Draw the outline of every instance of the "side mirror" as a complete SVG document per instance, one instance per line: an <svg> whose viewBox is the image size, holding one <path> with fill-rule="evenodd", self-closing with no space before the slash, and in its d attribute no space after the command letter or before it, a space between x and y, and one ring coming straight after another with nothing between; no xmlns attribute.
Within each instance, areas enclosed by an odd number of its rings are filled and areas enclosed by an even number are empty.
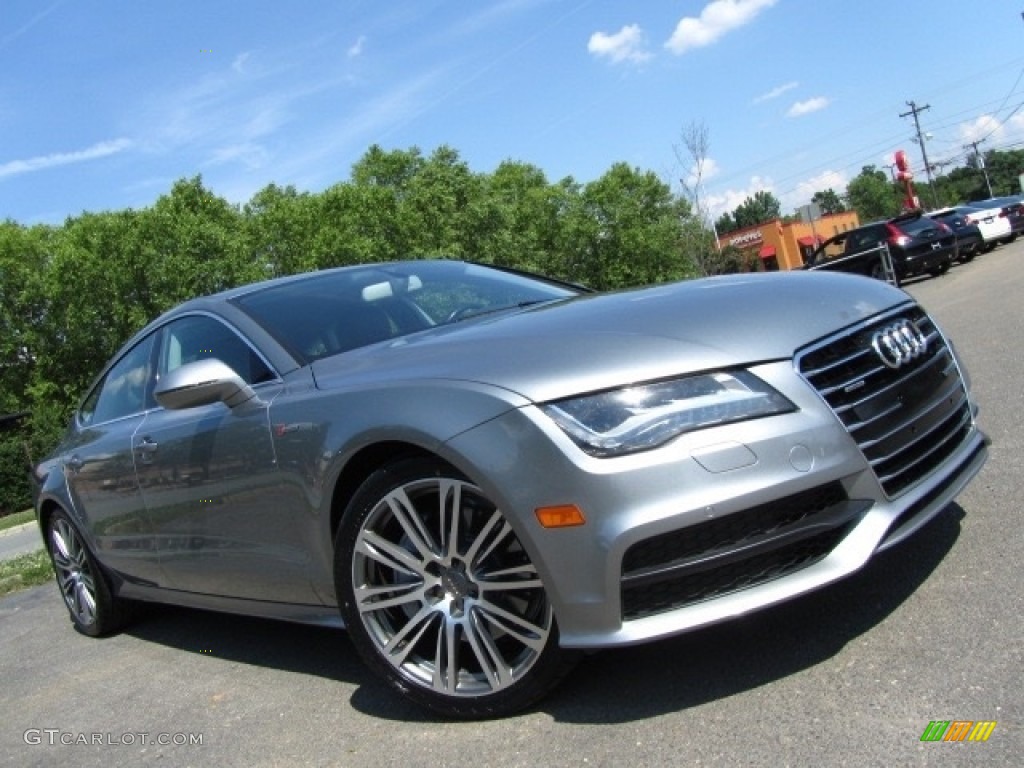
<svg viewBox="0 0 1024 768"><path fill-rule="evenodd" d="M154 397L161 406L172 410L192 408L221 401L231 409L255 398L255 392L228 366L218 359L212 358L185 364L165 375L154 390Z"/></svg>

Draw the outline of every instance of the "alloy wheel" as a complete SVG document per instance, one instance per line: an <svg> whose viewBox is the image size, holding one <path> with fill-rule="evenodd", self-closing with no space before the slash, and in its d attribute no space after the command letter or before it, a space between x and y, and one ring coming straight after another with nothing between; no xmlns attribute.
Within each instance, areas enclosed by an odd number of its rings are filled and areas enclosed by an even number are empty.
<svg viewBox="0 0 1024 768"><path fill-rule="evenodd" d="M537 571L503 514L471 482L451 477L416 478L390 489L370 508L357 532L351 560L351 582L355 609L378 654L406 681L447 699L481 697L506 691L525 678L554 638L553 613Z"/></svg>

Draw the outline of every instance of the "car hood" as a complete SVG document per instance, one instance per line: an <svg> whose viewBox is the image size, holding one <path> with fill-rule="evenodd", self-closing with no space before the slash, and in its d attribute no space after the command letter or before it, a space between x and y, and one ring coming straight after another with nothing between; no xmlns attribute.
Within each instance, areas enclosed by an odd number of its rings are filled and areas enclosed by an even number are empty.
<svg viewBox="0 0 1024 768"><path fill-rule="evenodd" d="M710 278L616 293L589 295L523 310L470 319L320 360L311 365L319 389L362 387L413 380L440 379L470 381L502 387L537 402L689 373L790 358L798 348L848 325L910 300L906 294L878 280L844 274L792 272Z"/></svg>

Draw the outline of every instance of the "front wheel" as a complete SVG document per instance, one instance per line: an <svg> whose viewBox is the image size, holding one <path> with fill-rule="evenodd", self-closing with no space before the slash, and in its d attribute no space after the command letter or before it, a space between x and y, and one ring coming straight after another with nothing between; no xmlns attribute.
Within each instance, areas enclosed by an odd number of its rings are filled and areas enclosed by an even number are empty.
<svg viewBox="0 0 1024 768"><path fill-rule="evenodd" d="M365 661L404 696L446 717L479 718L500 716L523 709L544 695L570 670L573 655L559 648L557 623L539 574L505 516L483 492L454 469L435 459L414 459L397 462L377 471L361 486L346 509L336 538L335 577L340 611L354 644Z"/></svg>
<svg viewBox="0 0 1024 768"><path fill-rule="evenodd" d="M86 635L96 637L115 631L123 624L126 616L126 608L124 602L113 596L101 569L90 552L78 530L63 510L57 510L51 516L47 525L46 543L53 565L58 586L72 622L77 630Z"/></svg>

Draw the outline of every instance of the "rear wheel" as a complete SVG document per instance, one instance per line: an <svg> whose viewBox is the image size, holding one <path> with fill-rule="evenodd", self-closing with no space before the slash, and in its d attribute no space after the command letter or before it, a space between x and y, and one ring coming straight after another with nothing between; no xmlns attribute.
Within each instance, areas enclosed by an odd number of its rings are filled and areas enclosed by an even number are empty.
<svg viewBox="0 0 1024 768"><path fill-rule="evenodd" d="M126 608L122 601L113 596L102 571L89 550L78 530L63 510L57 510L51 516L47 525L46 544L52 560L58 586L72 622L79 632L94 637L104 635L116 630L125 622Z"/></svg>
<svg viewBox="0 0 1024 768"><path fill-rule="evenodd" d="M496 717L520 710L543 696L570 669L573 655L559 648L557 623L539 574L505 516L481 490L449 466L437 460L417 459L400 461L374 473L355 494L344 515L337 537L335 575L340 611L354 643L364 660L404 696L444 716L464 718Z"/></svg>

